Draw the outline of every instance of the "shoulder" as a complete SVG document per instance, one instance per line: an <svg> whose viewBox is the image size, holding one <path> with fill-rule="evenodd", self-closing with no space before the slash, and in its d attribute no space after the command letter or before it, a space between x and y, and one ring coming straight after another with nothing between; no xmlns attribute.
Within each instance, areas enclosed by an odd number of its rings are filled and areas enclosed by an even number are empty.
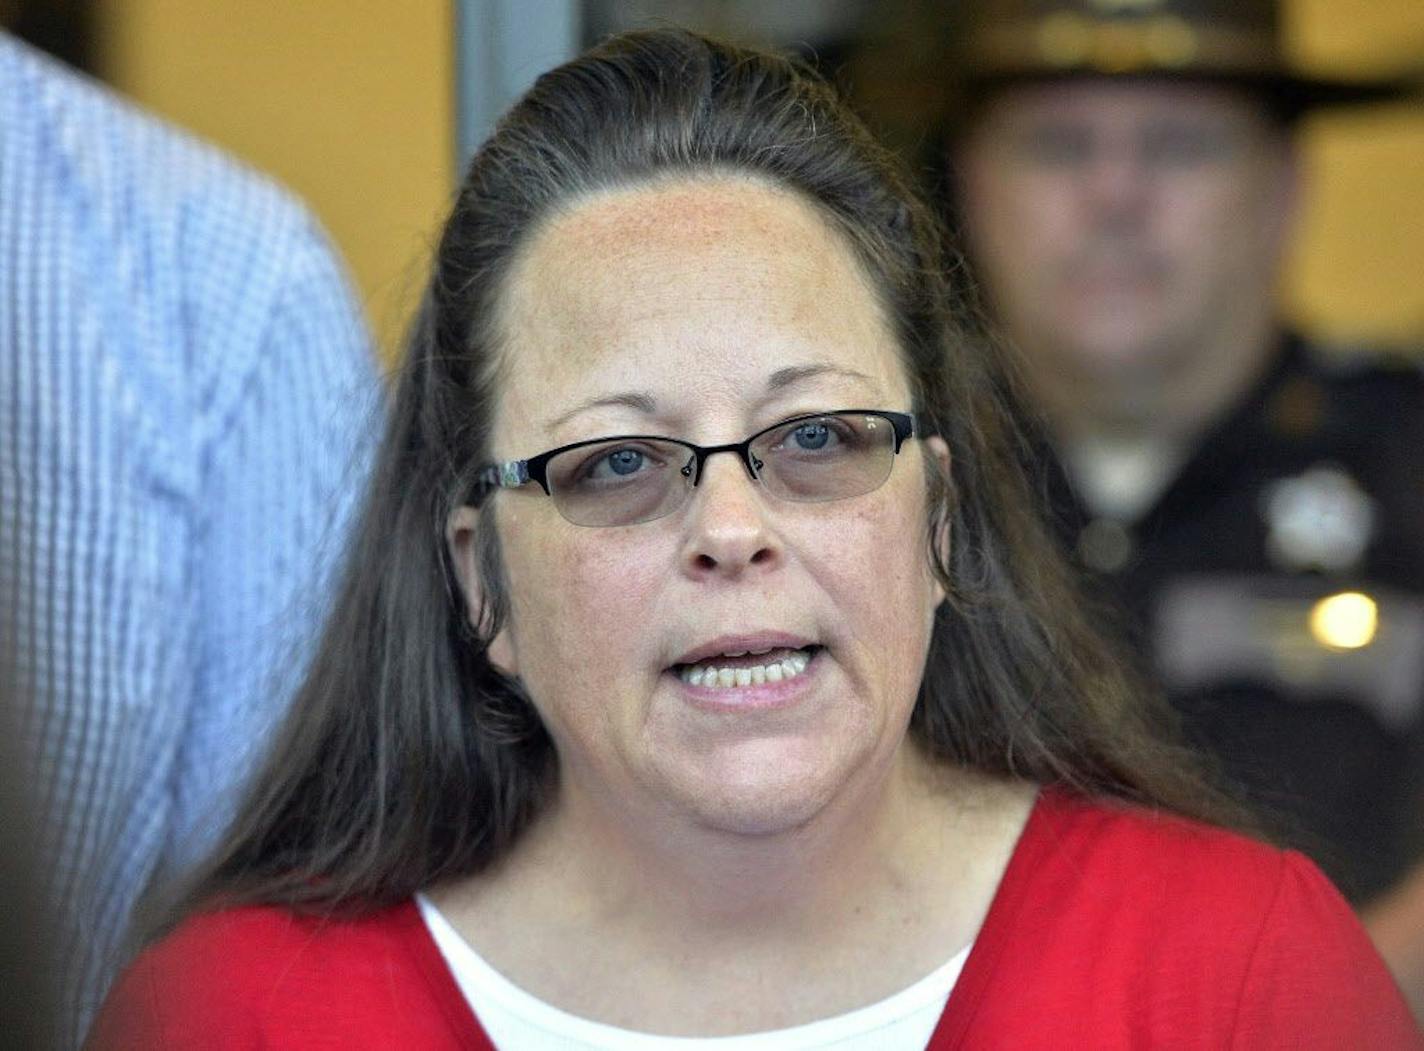
<svg viewBox="0 0 1424 1051"><path fill-rule="evenodd" d="M4 136L17 144L15 153L75 189L86 188L97 196L124 192L124 197L103 198L102 204L142 208L160 201L177 201L218 190L244 197L291 218L303 214L299 204L277 184L194 135L151 114L104 85L11 38L0 38L0 79L9 109Z"/></svg>
<svg viewBox="0 0 1424 1051"><path fill-rule="evenodd" d="M304 206L278 184L192 134L154 116L103 85L8 37L0 37L0 133L12 178L27 186L27 207L44 207L52 222L63 221L82 228L84 235L95 242L96 255L128 269L130 283L141 281L145 268L171 261L176 253L197 273L237 265L254 274L283 265L304 265L305 254L324 247L324 240ZM103 256L116 249L115 240L125 245L119 255ZM207 263L205 255L222 257Z"/></svg>
<svg viewBox="0 0 1424 1051"><path fill-rule="evenodd" d="M334 1040L340 1034L386 1025L393 1005L405 1005L409 1017L431 1025L441 1022L444 1008L430 979L433 949L414 904L408 901L364 916L345 918L300 915L278 907L243 907L195 916L139 956L112 989L90 1039L97 1049L139 1046L204 1047L203 1035L222 1031L230 1040L222 1046L238 1047L309 1027Z"/></svg>
<svg viewBox="0 0 1424 1051"><path fill-rule="evenodd" d="M284 953L339 958L347 953L398 941L419 927L419 918L411 903L404 902L394 906L355 915L304 914L281 906L254 905L201 913L190 918L144 953L157 961L181 962L198 958L232 969L247 969L254 963Z"/></svg>
<svg viewBox="0 0 1424 1051"><path fill-rule="evenodd" d="M1284 1046L1272 1038L1298 1034L1302 1046L1417 1046L1407 1008L1355 917L1329 881L1305 857L1182 817L1050 789L1042 794L980 937L993 963L967 980L983 983L989 1018L1026 1010L1066 1015L1080 1037L1100 1027L1119 1032L1130 1046L1157 1045L1188 1023L1202 1046ZM1021 989L1010 997L994 989Z"/></svg>
<svg viewBox="0 0 1424 1051"><path fill-rule="evenodd" d="M1324 395L1325 423L1333 417L1347 423L1369 413L1378 419L1380 414L1390 415L1424 416L1424 347L1348 345L1301 341L1295 378L1298 383L1315 385Z"/></svg>
<svg viewBox="0 0 1424 1051"><path fill-rule="evenodd" d="M1417 386L1424 383L1424 346L1405 342L1393 343L1375 343L1321 340L1294 337L1301 348L1308 368L1328 380L1340 382L1383 382Z"/></svg>
<svg viewBox="0 0 1424 1051"><path fill-rule="evenodd" d="M1148 923L1151 939L1159 945L1172 939L1228 956L1250 954L1264 937L1294 939L1298 947L1324 948L1328 942L1371 954L1356 916L1328 878L1305 855L1191 819L1114 800L1090 799L1061 790L1045 789L1020 848L1034 863L1030 881L1040 890L1057 887L1063 908L1113 914L1109 925L1134 938L1138 924Z"/></svg>
<svg viewBox="0 0 1424 1051"><path fill-rule="evenodd" d="M407 948L413 939L425 938L423 923L413 903L408 901L384 909L352 916L302 914L277 906L248 906L202 914L191 918L139 957L134 968L184 982L195 964L202 964L202 981L212 977L228 987L246 987L268 991L285 982L333 981L363 973L372 957L391 958Z"/></svg>
<svg viewBox="0 0 1424 1051"><path fill-rule="evenodd" d="M1050 879L1074 873L1094 878L1102 889L1110 888L1114 907L1123 908L1138 900L1160 914L1206 910L1219 917L1227 910L1257 916L1269 906L1288 867L1308 863L1296 856L1245 836L1173 814L1110 800L1088 799L1062 790L1046 789L1025 833L1024 847L1041 855L1040 877Z"/></svg>
<svg viewBox="0 0 1424 1051"><path fill-rule="evenodd" d="M1278 355L1257 396L1247 402L1247 411L1237 417L1231 435L1239 438L1241 429L1264 432L1281 451L1348 448L1354 441L1387 432L1394 424L1424 419L1424 347L1348 345L1313 342L1292 333L1284 334Z"/></svg>
<svg viewBox="0 0 1424 1051"><path fill-rule="evenodd" d="M324 365L341 355L366 365L368 347L346 271L321 227L303 203L276 182L186 131L159 119L113 91L10 38L0 37L0 145L9 193L0 197L0 220L21 234L0 245L0 264L72 289L64 302L77 302L135 386L134 401L160 406L153 415L163 423L175 413L165 402L187 396L173 388L192 373L197 394L261 367L272 355L323 356ZM300 324L311 316L310 334Z"/></svg>

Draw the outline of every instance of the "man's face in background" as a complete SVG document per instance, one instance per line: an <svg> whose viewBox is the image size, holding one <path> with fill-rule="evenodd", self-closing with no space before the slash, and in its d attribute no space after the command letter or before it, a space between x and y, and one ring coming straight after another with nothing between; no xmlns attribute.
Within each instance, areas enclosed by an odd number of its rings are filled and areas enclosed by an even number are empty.
<svg viewBox="0 0 1424 1051"><path fill-rule="evenodd" d="M989 102L958 148L955 165L971 257L1007 336L1029 355L1033 366L1073 383L1168 383L1183 370L1209 368L1215 355L1256 352L1240 345L1271 319L1277 271L1293 209L1295 162L1287 133L1251 95L1210 84L1086 79L1035 83L1005 88Z"/></svg>

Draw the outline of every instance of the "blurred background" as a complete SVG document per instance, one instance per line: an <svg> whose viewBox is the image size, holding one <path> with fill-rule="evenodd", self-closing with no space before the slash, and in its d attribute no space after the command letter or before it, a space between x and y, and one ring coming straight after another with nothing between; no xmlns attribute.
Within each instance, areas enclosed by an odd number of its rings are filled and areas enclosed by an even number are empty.
<svg viewBox="0 0 1424 1051"><path fill-rule="evenodd" d="M936 31L953 0L800 0L793 4L746 0L412 0L399 4L366 0L0 0L0 23L118 88L147 107L221 145L292 187L316 209L350 264L388 361L413 302L431 240L450 199L461 154L540 69L611 31L654 20L686 24L728 36L798 47L835 71L872 122L898 147L916 156L940 104ZM1306 219L1287 274L1284 298L1291 319L1329 341L1404 344L1424 343L1424 107L1399 106L1312 118L1305 131L1310 183ZM1287 4L1289 41L1296 58L1309 68L1345 74L1383 71L1424 60L1424 2L1416 0L1295 0Z"/></svg>

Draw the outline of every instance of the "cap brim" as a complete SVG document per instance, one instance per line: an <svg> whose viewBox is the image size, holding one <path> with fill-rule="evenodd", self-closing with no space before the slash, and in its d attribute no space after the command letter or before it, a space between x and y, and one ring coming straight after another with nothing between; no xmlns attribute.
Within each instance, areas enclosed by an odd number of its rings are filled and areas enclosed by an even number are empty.
<svg viewBox="0 0 1424 1051"><path fill-rule="evenodd" d="M1300 115L1322 109L1395 103L1424 103L1424 72L1370 80L1305 76L1292 72L1248 72L1206 69L1142 69L1114 72L1090 68L1025 68L971 71L961 81L968 96L1021 83L1097 79L1109 79L1117 81L1165 80L1192 83L1206 82L1236 86L1260 95L1279 111L1289 115Z"/></svg>

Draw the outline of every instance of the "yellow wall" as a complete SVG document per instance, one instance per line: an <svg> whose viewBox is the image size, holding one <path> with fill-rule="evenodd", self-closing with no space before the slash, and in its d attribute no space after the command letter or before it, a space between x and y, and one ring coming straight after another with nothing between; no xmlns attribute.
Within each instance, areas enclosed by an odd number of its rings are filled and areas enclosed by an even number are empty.
<svg viewBox="0 0 1424 1051"><path fill-rule="evenodd" d="M395 346L417 291L428 249L450 197L453 174L452 30L449 3L439 0L99 0L102 72L121 90L275 176L309 201L346 256L386 353Z"/></svg>
<svg viewBox="0 0 1424 1051"><path fill-rule="evenodd" d="M313 205L350 261L385 347L392 348L412 301L425 254L449 195L453 131L451 14L443 0L101 0L108 75L121 89L280 177ZM1289 311L1316 329L1341 338L1424 339L1424 108L1314 119L1304 135L1310 184L1299 242L1285 283ZM1293 0L1290 43L1301 60L1332 67L1369 68L1397 59L1424 60L1424 3L1419 0Z"/></svg>
<svg viewBox="0 0 1424 1051"><path fill-rule="evenodd" d="M1290 311L1312 329L1347 341L1359 337L1424 342L1424 102L1314 118L1305 128L1304 143L1310 185L1297 250L1287 276L1286 297ZM1313 67L1345 72L1379 70L1411 63L1424 75L1424 3L1419 0L1294 0L1291 41L1296 56Z"/></svg>

